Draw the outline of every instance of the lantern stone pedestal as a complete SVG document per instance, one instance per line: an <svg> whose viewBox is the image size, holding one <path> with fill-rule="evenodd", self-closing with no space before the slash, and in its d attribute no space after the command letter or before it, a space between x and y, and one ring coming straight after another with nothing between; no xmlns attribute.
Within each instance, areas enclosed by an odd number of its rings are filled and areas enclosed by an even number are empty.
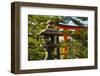
<svg viewBox="0 0 100 76"><path fill-rule="evenodd" d="M59 35L61 35L61 34L58 30L54 29L51 29L49 28L47 29L43 32L40 33L40 35L44 36L44 39L45 43L44 48L47 50L48 54L47 60L48 58L48 60L55 59L60 59L60 51L58 43L59 45ZM55 55L55 53L56 53L56 54Z"/></svg>

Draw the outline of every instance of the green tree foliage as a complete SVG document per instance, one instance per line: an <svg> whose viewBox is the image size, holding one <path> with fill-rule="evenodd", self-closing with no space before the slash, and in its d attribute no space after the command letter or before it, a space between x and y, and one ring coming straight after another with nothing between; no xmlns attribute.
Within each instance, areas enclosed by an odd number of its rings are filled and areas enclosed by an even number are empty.
<svg viewBox="0 0 100 76"><path fill-rule="evenodd" d="M45 56L46 53L43 47L44 42L43 39L44 38L39 37L39 39L37 39L38 37L38 33L42 30L46 28L48 20L54 20L51 22L55 22L55 24L59 23L56 21L58 21L58 17L56 16L45 16L37 15L39 16L35 15L28 15L28 60L43 60Z"/></svg>
<svg viewBox="0 0 100 76"><path fill-rule="evenodd" d="M69 34L72 38L71 40L67 40L66 43L68 48L69 46L68 50L68 54L67 58L69 59L78 58L87 58L88 56L88 36L87 38L88 34L87 36L88 32L87 34L87 28L80 28L82 29L78 30L79 34L75 33L77 32L77 30L73 32L74 31L70 32L72 31L68 31L66 32L67 36Z"/></svg>

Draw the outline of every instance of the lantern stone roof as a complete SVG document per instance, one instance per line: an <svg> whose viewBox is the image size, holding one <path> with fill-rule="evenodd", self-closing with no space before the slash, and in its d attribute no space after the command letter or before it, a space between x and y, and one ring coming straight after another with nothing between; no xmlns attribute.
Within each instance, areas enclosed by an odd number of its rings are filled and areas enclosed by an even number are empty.
<svg viewBox="0 0 100 76"><path fill-rule="evenodd" d="M61 35L62 33L56 29L52 29L48 28L49 29L45 29L42 33L41 31L40 35Z"/></svg>

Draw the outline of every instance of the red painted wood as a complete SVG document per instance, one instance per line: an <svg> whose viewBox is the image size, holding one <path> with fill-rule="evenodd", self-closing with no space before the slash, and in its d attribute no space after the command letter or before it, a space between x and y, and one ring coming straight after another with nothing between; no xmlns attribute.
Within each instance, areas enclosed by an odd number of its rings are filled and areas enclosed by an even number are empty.
<svg viewBox="0 0 100 76"><path fill-rule="evenodd" d="M71 26L67 25L69 26L65 25L58 25L58 28L65 29L73 29L78 30L82 27L76 26Z"/></svg>

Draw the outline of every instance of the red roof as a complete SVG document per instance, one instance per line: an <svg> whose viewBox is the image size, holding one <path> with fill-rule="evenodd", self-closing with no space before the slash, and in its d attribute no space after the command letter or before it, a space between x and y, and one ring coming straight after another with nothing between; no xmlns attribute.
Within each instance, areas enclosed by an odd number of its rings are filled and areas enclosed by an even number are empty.
<svg viewBox="0 0 100 76"><path fill-rule="evenodd" d="M79 30L81 28L86 28L88 27L83 27L77 26L65 25L58 25L59 28L64 29L74 29Z"/></svg>

